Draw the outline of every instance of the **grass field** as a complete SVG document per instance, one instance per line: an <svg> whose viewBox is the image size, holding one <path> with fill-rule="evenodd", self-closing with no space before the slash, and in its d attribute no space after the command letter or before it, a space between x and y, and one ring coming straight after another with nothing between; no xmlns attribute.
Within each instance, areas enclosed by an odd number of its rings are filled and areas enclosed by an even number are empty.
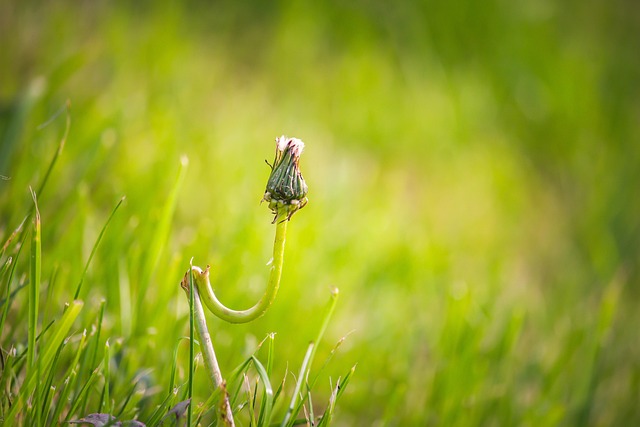
<svg viewBox="0 0 640 427"><path fill-rule="evenodd" d="M8 425L53 425L99 412L156 425L168 410L188 396L189 360L189 301L179 284L192 259L197 266L212 265L212 281L221 300L235 309L253 305L265 287L275 226L262 198L277 135L296 136L307 144L300 164L309 188L309 203L290 222L281 288L274 304L260 320L236 326L207 315L221 371L239 391L235 400L238 425L256 424L264 394L257 367L231 381L232 371L255 353L269 374L274 391L287 378L273 409L272 424L284 419L309 344L321 328L331 287L341 290L335 311L312 362L312 403L293 417L322 416L339 379L351 375L332 414L335 426L640 426L640 291L640 9L635 2L462 1L456 3L402 2L200 2L43 2L0 0L0 267L1 333L0 418ZM193 413L205 426L216 421L211 402L212 387L197 356L193 387Z"/></svg>

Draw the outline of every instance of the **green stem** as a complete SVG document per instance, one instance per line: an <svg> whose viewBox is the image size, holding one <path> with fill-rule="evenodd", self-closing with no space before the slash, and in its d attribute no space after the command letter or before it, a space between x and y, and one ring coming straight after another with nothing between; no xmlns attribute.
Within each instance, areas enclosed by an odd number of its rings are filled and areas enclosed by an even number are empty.
<svg viewBox="0 0 640 427"><path fill-rule="evenodd" d="M200 296L203 302L212 313L218 317L231 323L246 323L254 320L263 315L270 306L276 297L279 286L282 271L287 224L289 220L283 215L279 215L276 222L276 232L269 279L265 293L259 301L251 308L244 310L234 310L227 307L218 300L211 286L209 278L209 265L204 271L196 266L192 266L192 270L194 274L194 280L199 291Z"/></svg>
<svg viewBox="0 0 640 427"><path fill-rule="evenodd" d="M192 403L193 393L194 360L194 309L195 293L190 290L194 288L193 284L194 280L192 269L185 278L188 284L188 294L190 307L189 326L190 337L189 344L189 366L188 389L188 398L191 402L188 407L187 418L187 427L192 427L192 419L193 407ZM190 268L193 268L192 264Z"/></svg>
<svg viewBox="0 0 640 427"><path fill-rule="evenodd" d="M197 287L193 287L193 313L196 327L200 340L200 346L205 364L206 369L213 384L215 389L223 386L223 400L222 409L224 412L222 419L225 425L232 427L235 425L229 399L221 372L215 353L210 335L206 323L204 310L200 300Z"/></svg>

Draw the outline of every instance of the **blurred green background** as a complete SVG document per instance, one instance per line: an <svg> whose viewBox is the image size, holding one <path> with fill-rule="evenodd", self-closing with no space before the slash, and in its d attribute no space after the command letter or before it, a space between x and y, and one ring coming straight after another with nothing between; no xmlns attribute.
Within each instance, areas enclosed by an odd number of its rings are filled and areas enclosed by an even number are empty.
<svg viewBox="0 0 640 427"><path fill-rule="evenodd" d="M237 365L268 332L277 332L275 370L281 377L299 367L308 341L316 335L330 286L340 287L338 310L318 353L318 367L341 337L347 336L326 371L333 380L359 364L336 413L337 425L530 425L640 425L640 350L638 298L640 254L640 4L628 0L600 1L317 2L313 1L240 2L116 1L41 2L0 0L0 174L10 179L0 181L0 230L3 243L32 207L28 186L37 187L65 129L63 106L70 101L72 128L47 190L39 196L43 233L43 323L57 315L73 293L99 231L120 197L126 196L92 262L80 297L86 301L77 329L89 328L106 299L103 335L117 342L114 388L123 387L145 369L149 387L137 406L160 403L157 389L166 387L176 341L188 332L187 301L178 284L192 257L195 265L213 264L215 287L226 304L242 309L259 297L265 282L273 235L268 208L259 205L274 152L274 137L284 134L305 140L302 168L310 190L309 203L290 223L282 287L276 302L262 319L247 325L230 325L209 317L224 374ZM3 347L26 343L26 290L17 293L2 338ZM161 222L184 154L190 160L166 234ZM314 400L323 406L331 391L326 377ZM196 384L200 402L209 394L206 377Z"/></svg>

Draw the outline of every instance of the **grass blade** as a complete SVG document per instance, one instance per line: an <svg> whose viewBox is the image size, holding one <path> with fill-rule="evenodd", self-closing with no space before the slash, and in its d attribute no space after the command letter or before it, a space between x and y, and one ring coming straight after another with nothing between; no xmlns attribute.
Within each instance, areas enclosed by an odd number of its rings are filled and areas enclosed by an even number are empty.
<svg viewBox="0 0 640 427"><path fill-rule="evenodd" d="M60 155L61 155L69 133L71 121L70 112L70 101L67 99L66 105L67 113L66 120L65 131L51 160L44 177L37 190L36 194L42 195L51 174ZM24 224L29 219L30 219L34 212L33 208L29 212L27 216L23 221ZM13 234L4 246L3 249L3 253L13 236ZM21 239L26 231L26 228L20 231ZM16 231L20 230L20 226Z"/></svg>
<svg viewBox="0 0 640 427"><path fill-rule="evenodd" d="M36 195L31 189L31 194L34 202L35 216L31 244L30 270L29 291L28 320L28 340L27 367L29 371L34 365L36 354L36 341L38 317L39 300L39 296L41 276L41 227L40 214L38 208Z"/></svg>
<svg viewBox="0 0 640 427"><path fill-rule="evenodd" d="M125 197L122 197L113 210L102 228L100 233L92 249L89 257L86 263L82 274L74 295L74 299L78 299L80 294L83 283L88 269L92 259L101 240L110 222L118 209L121 205L125 199Z"/></svg>
<svg viewBox="0 0 640 427"><path fill-rule="evenodd" d="M11 347L7 353L6 357L3 361L3 367L2 374L0 377L0 386L4 393L5 399L0 399L0 407L3 415L6 410L13 404L10 392L11 388L10 384L13 371L14 363L16 359L16 351L15 347Z"/></svg>
<svg viewBox="0 0 640 427"><path fill-rule="evenodd" d="M349 382L352 375L355 371L356 365L354 365L344 378L345 379L338 378L338 380L335 388L334 388L330 397L328 406L318 423L318 427L328 426L331 422L336 405L339 398L340 398Z"/></svg>
<svg viewBox="0 0 640 427"><path fill-rule="evenodd" d="M39 404L42 400L41 391L42 384L39 380L35 382L35 390L33 400L37 402L37 404L32 406L28 406L27 416L27 420L29 420L29 412L35 412L33 415L33 425L37 426L41 425L41 407L43 407ZM41 373L41 360L42 359L38 358L35 363L35 371L38 379L42 378Z"/></svg>
<svg viewBox="0 0 640 427"><path fill-rule="evenodd" d="M250 425L253 426L257 425L255 414L255 400L257 392L257 383L253 394L252 389L249 378L246 373L244 376L244 382L247 396L246 405L248 408Z"/></svg>
<svg viewBox="0 0 640 427"><path fill-rule="evenodd" d="M102 329L106 301L102 300L96 323L96 332L92 339L94 343L91 351L87 350L84 355L81 362L79 371L80 373L84 372L87 367L87 363L89 363L88 368L90 371L89 376L93 375L97 362L98 349L100 345L100 340ZM85 394L81 403L81 414L85 414L89 395ZM76 394L78 394L80 390L76 390Z"/></svg>
<svg viewBox="0 0 640 427"><path fill-rule="evenodd" d="M2 317L0 320L0 331L5 331L4 325L11 305L11 298L12 300L11 291L11 283L15 274L15 271L20 254L24 244L20 244L14 258L13 259L9 275L7 279L6 292L4 300L4 304L2 313Z"/></svg>
<svg viewBox="0 0 640 427"><path fill-rule="evenodd" d="M147 425L151 426L155 426L159 424L159 422L163 416L165 411L171 406L177 394L174 392L170 392L155 410L152 414L148 419Z"/></svg>
<svg viewBox="0 0 640 427"><path fill-rule="evenodd" d="M156 270L166 243L168 239L170 232L171 221L175 210L177 198L189 163L187 156L182 156L180 163L180 167L174 185L169 194L163 207L161 217L153 235L153 240L147 248L148 254L145 259L142 271L143 276L140 281L140 285L137 302L137 309L136 313L142 313L139 315L144 315L145 296L150 283ZM134 330L139 330L136 325Z"/></svg>
<svg viewBox="0 0 640 427"><path fill-rule="evenodd" d="M54 413L51 419L51 423L57 424L71 392L75 387L75 381L77 380L78 374L76 368L78 366L79 360L81 355L86 353L85 345L87 338L87 332L85 328L82 334L80 342L73 361L69 366L69 367L64 378L63 386L55 408Z"/></svg>
<svg viewBox="0 0 640 427"><path fill-rule="evenodd" d="M95 367L97 362L98 348L100 344L100 341L102 330L104 315L106 304L106 300L100 300L100 308L96 324L97 322L94 344L91 359L90 367Z"/></svg>
<svg viewBox="0 0 640 427"><path fill-rule="evenodd" d="M280 427L290 426L294 424L290 422L295 420L292 416L295 408L297 407L298 397L300 393L301 388L309 366L311 361L311 357L314 352L314 348L315 346L313 342L310 342L306 353L302 363L296 383L294 391L288 409L282 422Z"/></svg>
<svg viewBox="0 0 640 427"><path fill-rule="evenodd" d="M273 404L274 393L270 382L268 372L255 356L251 356L251 359L259 376L263 383L264 393L257 425L260 426L268 425L270 421Z"/></svg>
<svg viewBox="0 0 640 427"><path fill-rule="evenodd" d="M125 257L122 257L118 265L119 275L118 286L120 319L122 335L126 337L129 337L131 333L132 312L131 305L131 286L126 264Z"/></svg>
<svg viewBox="0 0 640 427"><path fill-rule="evenodd" d="M229 395L230 403L232 407L236 405L242 384L241 376L244 377L250 366L252 358L248 358L248 359L235 369L229 377L229 384L237 383L235 390Z"/></svg>
<svg viewBox="0 0 640 427"><path fill-rule="evenodd" d="M20 239L24 239L23 227L30 217L30 214L25 217L19 225L11 234L7 239L3 245L2 249L0 252L0 257L3 256L15 238L19 235L21 236ZM17 245L18 247L18 252L20 251L21 245Z"/></svg>
<svg viewBox="0 0 640 427"><path fill-rule="evenodd" d="M269 344L268 347L267 368L266 366L267 375L270 377L273 371L274 354L275 340L275 333L270 333L268 337Z"/></svg>
<svg viewBox="0 0 640 427"><path fill-rule="evenodd" d="M54 167L57 161L63 150L65 144L68 137L71 123L70 106L70 100L66 100L66 122L64 134L59 143L56 151L48 167L44 177L38 189L37 193L42 194Z"/></svg>
<svg viewBox="0 0 640 427"><path fill-rule="evenodd" d="M78 393L74 397L73 403L69 411L66 415L63 423L68 421L76 412L84 398L93 384L98 380L98 375L99 369L95 368L91 373L89 377L83 385Z"/></svg>
<svg viewBox="0 0 640 427"><path fill-rule="evenodd" d="M109 383L110 377L110 349L109 340L107 339L105 343L104 350L103 369L104 385L98 412L103 412L104 407L104 413L111 414L110 397L110 387Z"/></svg>
<svg viewBox="0 0 640 427"><path fill-rule="evenodd" d="M42 410L44 413L44 417L45 423L48 417L51 405L51 400L53 396L55 389L53 385L53 378L56 371L57 363L59 359L60 354L69 339L65 339L60 345L57 350L45 384L44 392L44 396L42 399Z"/></svg>
<svg viewBox="0 0 640 427"><path fill-rule="evenodd" d="M133 385L130 390L127 394L119 410L114 414L116 418L121 418L128 404L136 391L142 375L139 374L134 380Z"/></svg>
<svg viewBox="0 0 640 427"><path fill-rule="evenodd" d="M173 357L171 374L170 379L168 393L171 394L174 392L176 380L176 375L178 368L178 354L180 343L184 340L189 338L186 337L180 337L177 341L174 350Z"/></svg>
<svg viewBox="0 0 640 427"><path fill-rule="evenodd" d="M187 396L192 403L189 407L187 413L187 427L191 427L193 400L193 385L194 363L194 340L195 336L194 325L194 294L193 290L195 285L193 278L193 271L192 266L190 263L189 276L189 334L190 338L189 343L189 357L188 380L188 387Z"/></svg>
<svg viewBox="0 0 640 427"><path fill-rule="evenodd" d="M4 276L5 274L9 269L12 266L13 260L11 256L9 256L5 261L0 270L0 278ZM0 255L1 258L3 256L1 255Z"/></svg>
<svg viewBox="0 0 640 427"><path fill-rule="evenodd" d="M329 323L332 317L336 307L339 294L339 289L334 287L330 289L330 298L326 308L325 313L322 324L320 328L316 337L315 343L318 344L322 341L323 338ZM311 356L311 360L313 360L317 346L315 347Z"/></svg>
<svg viewBox="0 0 640 427"><path fill-rule="evenodd" d="M330 292L330 298L326 308L322 324L317 334L315 344L311 342L306 354L299 374L291 401L285 417L282 422L281 426L291 426L295 420L291 419L292 415L297 415L304 403L304 398L298 401L303 381L307 386L307 393L310 389L308 379L309 371L316 351L317 345L322 339L335 309L339 293L338 288L332 288Z"/></svg>

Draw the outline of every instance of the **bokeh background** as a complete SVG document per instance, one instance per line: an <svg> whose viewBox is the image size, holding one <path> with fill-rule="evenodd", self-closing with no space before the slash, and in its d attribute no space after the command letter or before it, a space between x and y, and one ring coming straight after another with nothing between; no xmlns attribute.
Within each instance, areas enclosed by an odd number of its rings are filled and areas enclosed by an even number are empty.
<svg viewBox="0 0 640 427"><path fill-rule="evenodd" d="M188 331L187 301L178 284L192 256L196 265L213 264L215 287L226 304L239 308L254 303L265 283L273 232L267 207L260 204L277 135L286 134L307 142L301 165L310 190L309 203L290 223L282 289L269 313L252 324L236 326L209 317L223 372L229 372L270 332L277 332L275 373L296 372L308 343L316 334L331 285L340 288L340 303L318 354L317 369L343 336L314 400L322 408L330 393L329 383L358 365L336 413L336 425L535 425L640 425L640 350L638 298L640 248L640 7L636 1L432 1L120 2L98 1L48 2L0 1L0 175L0 231L4 242L33 206L28 186L37 187L65 130L65 101L70 100L71 125L64 150L39 201L43 227L43 322L56 316L72 295L99 231L119 199L126 195L91 263L80 298L87 301L75 329L92 328L104 299L105 317L102 334L116 343L113 389L124 388L142 371L148 388L136 397L141 416L162 400L177 340ZM17 293L2 336L3 348L26 342L25 289ZM206 377L196 384L200 402L209 394ZM181 183L176 187L182 156L189 158ZM179 356L186 370L184 347Z"/></svg>

